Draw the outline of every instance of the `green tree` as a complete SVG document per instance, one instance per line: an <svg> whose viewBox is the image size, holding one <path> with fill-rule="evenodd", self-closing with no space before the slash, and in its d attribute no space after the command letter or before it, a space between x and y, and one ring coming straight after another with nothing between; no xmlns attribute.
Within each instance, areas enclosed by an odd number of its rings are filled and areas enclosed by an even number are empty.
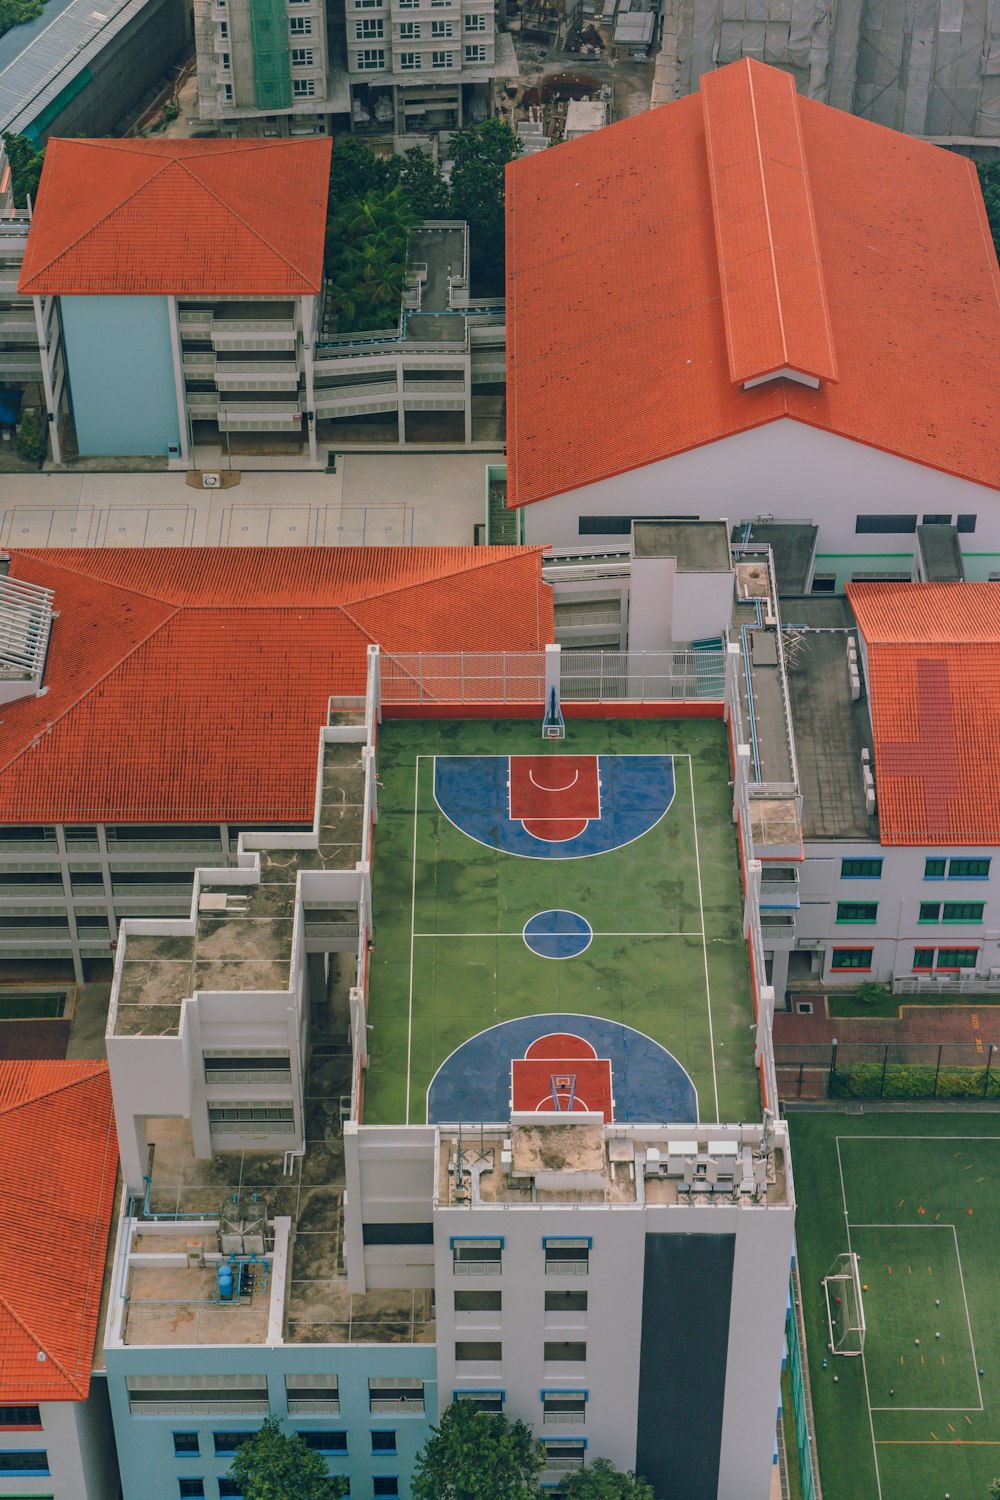
<svg viewBox="0 0 1000 1500"><path fill-rule="evenodd" d="M47 455L47 429L45 420L35 411L29 408L23 412L17 435L17 444L20 455L27 460L41 463Z"/></svg>
<svg viewBox="0 0 1000 1500"><path fill-rule="evenodd" d="M372 189L364 197L347 200L336 212L328 224L326 274L332 285L339 332L386 328L396 324L405 283L409 235L420 219L409 205L400 186L389 190Z"/></svg>
<svg viewBox="0 0 1000 1500"><path fill-rule="evenodd" d="M991 1483L989 1494L989 1500L1000 1500L1000 1478L995 1478Z"/></svg>
<svg viewBox="0 0 1000 1500"><path fill-rule="evenodd" d="M268 1416L259 1430L238 1446L228 1476L235 1481L244 1500L337 1500L348 1493L348 1481L342 1477L329 1475L323 1457L311 1449L296 1434L284 1434L278 1417Z"/></svg>
<svg viewBox="0 0 1000 1500"><path fill-rule="evenodd" d="M451 1403L418 1455L412 1483L413 1500L537 1500L540 1494L536 1477L544 1465L544 1451L524 1421L509 1422L502 1414L483 1411L467 1400Z"/></svg>
<svg viewBox="0 0 1000 1500"><path fill-rule="evenodd" d="M42 7L41 0L0 0L0 37L15 26L36 18L42 13Z"/></svg>
<svg viewBox="0 0 1000 1500"><path fill-rule="evenodd" d="M421 220L446 218L450 216L451 193L437 164L418 148L411 148L403 155L394 155L386 165L390 185L398 186L409 205Z"/></svg>
<svg viewBox="0 0 1000 1500"><path fill-rule="evenodd" d="M1000 249L1000 161L978 164L978 171L989 223L995 245Z"/></svg>
<svg viewBox="0 0 1000 1500"><path fill-rule="evenodd" d="M607 1458L596 1458L592 1464L569 1474L562 1480L559 1490L560 1500L655 1500L654 1492L650 1484L631 1471L621 1472Z"/></svg>
<svg viewBox="0 0 1000 1500"><path fill-rule="evenodd" d="M391 186L387 162L373 152L354 136L346 136L336 142L331 157L329 212L333 213L346 202L363 197L374 190Z"/></svg>
<svg viewBox="0 0 1000 1500"><path fill-rule="evenodd" d="M522 147L517 135L505 121L494 118L457 131L451 137L450 153L453 163L451 174L451 208L453 217L468 221L470 232L470 270L474 294L485 296L504 295L505 197L505 167L520 154Z"/></svg>
<svg viewBox="0 0 1000 1500"><path fill-rule="evenodd" d="M20 208L26 207L27 194L36 197L46 149L37 150L27 136L4 132L3 141L12 176L12 183L15 205Z"/></svg>

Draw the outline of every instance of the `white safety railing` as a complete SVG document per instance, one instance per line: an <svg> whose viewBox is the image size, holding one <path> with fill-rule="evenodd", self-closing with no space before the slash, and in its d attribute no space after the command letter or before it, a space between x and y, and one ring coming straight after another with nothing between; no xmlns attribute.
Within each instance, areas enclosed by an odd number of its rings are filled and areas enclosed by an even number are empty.
<svg viewBox="0 0 1000 1500"><path fill-rule="evenodd" d="M720 649L656 651L562 651L560 665L560 692L563 702L646 702L723 701L725 694L725 655ZM542 703L547 695L544 651L516 653L418 653L403 655L381 652L382 701L387 705L431 703L466 704Z"/></svg>

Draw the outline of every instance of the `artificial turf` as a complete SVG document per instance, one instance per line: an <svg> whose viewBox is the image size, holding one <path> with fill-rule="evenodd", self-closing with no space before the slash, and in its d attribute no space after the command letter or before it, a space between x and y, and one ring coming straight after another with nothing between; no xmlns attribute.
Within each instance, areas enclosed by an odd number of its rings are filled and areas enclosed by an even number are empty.
<svg viewBox="0 0 1000 1500"><path fill-rule="evenodd" d="M669 1049L690 1073L698 1091L701 1119L740 1120L759 1116L757 1079L753 1064L753 1018L742 919L737 850L730 808L728 745L723 724L707 720L571 720L565 742L546 747L534 721L449 721L382 724L378 746L379 816L374 839L373 902L376 938L370 972L370 1063L363 1092L366 1123L422 1122L427 1088L436 1069L461 1042L504 1019L553 1011L583 1013L617 1020L644 1032ZM664 818L637 841L604 854L569 860L527 859L486 847L463 834L440 813L433 798L433 756L541 754L675 754L675 797ZM533 914L557 906L584 914L596 933L586 953L555 963L528 951L520 934Z"/></svg>
<svg viewBox="0 0 1000 1500"><path fill-rule="evenodd" d="M1000 1327L995 1314L995 1260L1000 1218L1000 1122L988 1114L879 1114L862 1116L794 1114L790 1117L793 1168L797 1191L797 1246L824 1500L941 1500L980 1500L1000 1468ZM851 1247L859 1256L867 1332L863 1359L829 1354L826 1305L821 1282L837 1255Z"/></svg>

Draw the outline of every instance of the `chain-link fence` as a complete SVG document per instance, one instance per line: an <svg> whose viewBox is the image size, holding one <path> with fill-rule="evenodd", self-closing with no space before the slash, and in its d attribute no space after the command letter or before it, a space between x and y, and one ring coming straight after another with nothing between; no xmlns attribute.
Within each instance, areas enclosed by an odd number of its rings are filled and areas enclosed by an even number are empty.
<svg viewBox="0 0 1000 1500"><path fill-rule="evenodd" d="M972 1043L832 1042L800 1044L775 1043L775 1060L779 1097L784 1100L855 1099L915 1100L1000 1099L1000 1056L994 1043Z"/></svg>

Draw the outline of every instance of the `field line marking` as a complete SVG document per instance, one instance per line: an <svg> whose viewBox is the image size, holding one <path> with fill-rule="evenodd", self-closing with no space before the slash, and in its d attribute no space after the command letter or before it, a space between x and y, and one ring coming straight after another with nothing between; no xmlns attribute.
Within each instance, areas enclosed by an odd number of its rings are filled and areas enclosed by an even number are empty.
<svg viewBox="0 0 1000 1500"><path fill-rule="evenodd" d="M422 757L418 754L415 759L414 799L412 836L413 840L411 874L411 931L409 961L406 1091L405 1098L405 1124L410 1125L411 1069L413 1026L414 959L415 939L415 906L419 783L420 761Z"/></svg>
<svg viewBox="0 0 1000 1500"><path fill-rule="evenodd" d="M710 1046L715 1114L716 1120L720 1118L711 994L705 932L705 917L703 899L695 793L693 777L693 763L688 755L689 778L692 801L692 813L699 906L702 927L701 932L706 993L706 1001Z"/></svg>
<svg viewBox="0 0 1000 1500"><path fill-rule="evenodd" d="M880 1229L931 1230L937 1229L944 1230L955 1227L949 1222L942 1223L911 1224L900 1221L892 1223L856 1223L852 1226L856 1229Z"/></svg>
<svg viewBox="0 0 1000 1500"><path fill-rule="evenodd" d="M862 1346L861 1357L870 1432L873 1450L873 1460L875 1471L878 1500L883 1500L882 1494L873 1416L865 1355ZM853 1253L850 1223L840 1148L840 1136L836 1140L838 1167L845 1224L849 1252Z"/></svg>
<svg viewBox="0 0 1000 1500"><path fill-rule="evenodd" d="M649 937L653 938L692 937L703 938L703 934L700 930L679 931L603 931L592 929L592 937ZM510 937L522 937L522 932L416 932L411 935L416 938L423 939L473 938L471 939ZM942 1225L928 1227L947 1227Z"/></svg>
<svg viewBox="0 0 1000 1500"><path fill-rule="evenodd" d="M532 785L538 789L557 793L567 790L576 785L579 779L579 769L574 774L572 780L561 786L555 787L546 786L536 781L533 771L529 770L529 779Z"/></svg>
<svg viewBox="0 0 1000 1500"><path fill-rule="evenodd" d="M855 1133L836 1136L836 1141L868 1140L891 1141L943 1141L960 1140L981 1142L986 1141L995 1141L1000 1143L1000 1132L990 1135L967 1136L963 1135L911 1135Z"/></svg>
<svg viewBox="0 0 1000 1500"><path fill-rule="evenodd" d="M973 1364L980 1404L980 1410L983 1410L983 1400L980 1380L978 1372L978 1359L972 1330L959 1245L954 1223L951 1227L954 1240L956 1258L970 1343L970 1349L973 1359Z"/></svg>

